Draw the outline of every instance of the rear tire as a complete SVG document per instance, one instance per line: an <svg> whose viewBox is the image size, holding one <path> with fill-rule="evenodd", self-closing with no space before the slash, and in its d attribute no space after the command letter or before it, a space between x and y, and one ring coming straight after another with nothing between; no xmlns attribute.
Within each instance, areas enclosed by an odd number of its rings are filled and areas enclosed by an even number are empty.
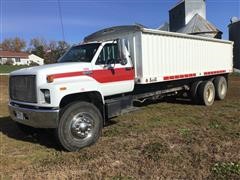
<svg viewBox="0 0 240 180"><path fill-rule="evenodd" d="M219 100L224 100L226 96L228 87L227 88L227 83L226 79L222 76L219 76L214 79L214 84L216 92L216 99Z"/></svg>
<svg viewBox="0 0 240 180"><path fill-rule="evenodd" d="M202 81L195 81L191 86L190 92L190 96L193 103L195 104L199 104L200 103L199 100L200 98L198 93L199 85L200 85Z"/></svg>
<svg viewBox="0 0 240 180"><path fill-rule="evenodd" d="M215 95L215 89L214 84L210 81L204 81L200 84L199 89L199 96L202 104L206 106L210 106L214 103Z"/></svg>
<svg viewBox="0 0 240 180"><path fill-rule="evenodd" d="M60 143L66 150L71 151L78 151L82 148L89 146L95 143L98 139L100 137L103 124L103 121L102 116L100 112L93 104L86 102L76 102L67 106L64 110L59 122L58 128L56 132L57 137Z"/></svg>

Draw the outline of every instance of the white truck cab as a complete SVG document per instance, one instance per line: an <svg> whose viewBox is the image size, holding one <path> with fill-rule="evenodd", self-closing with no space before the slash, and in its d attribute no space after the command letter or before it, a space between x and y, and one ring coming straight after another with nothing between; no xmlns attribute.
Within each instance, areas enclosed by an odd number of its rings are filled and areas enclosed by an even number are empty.
<svg viewBox="0 0 240 180"><path fill-rule="evenodd" d="M72 47L54 64L28 68L15 71L10 74L9 87L9 109L11 117L23 129L27 126L31 126L37 128L55 128L58 139L63 147L67 150L72 151L76 151L97 141L105 121L110 118L131 110L134 101L142 102L146 99L154 99L161 98L166 95L175 95L184 92L188 92L193 100L199 101L208 106L213 104L214 99L224 100L227 92L227 75L232 72L232 42L207 38L160 31L147 29L136 26L118 26L99 31L85 38L84 43Z"/></svg>

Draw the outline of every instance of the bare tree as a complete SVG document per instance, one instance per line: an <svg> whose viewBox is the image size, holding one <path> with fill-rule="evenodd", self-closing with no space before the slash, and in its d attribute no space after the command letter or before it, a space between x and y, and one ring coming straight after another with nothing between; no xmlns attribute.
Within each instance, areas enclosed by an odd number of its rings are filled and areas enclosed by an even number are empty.
<svg viewBox="0 0 240 180"><path fill-rule="evenodd" d="M58 47L62 49L68 49L70 46L67 42L63 41L58 41Z"/></svg>
<svg viewBox="0 0 240 180"><path fill-rule="evenodd" d="M48 45L48 51L53 51L57 50L57 47L58 45L56 41L50 41Z"/></svg>
<svg viewBox="0 0 240 180"><path fill-rule="evenodd" d="M17 37L13 38L8 38L4 40L1 44L1 48L2 50L13 51L19 52L26 48L26 41Z"/></svg>
<svg viewBox="0 0 240 180"><path fill-rule="evenodd" d="M45 63L49 64L51 63L55 63L66 51L70 46L67 42L63 41L53 41L47 42L45 39L41 38L33 38L32 40L31 38L29 52L34 54L44 59L45 59Z"/></svg>
<svg viewBox="0 0 240 180"><path fill-rule="evenodd" d="M55 63L66 51L70 46L67 42L63 41L51 41L48 46L49 49L45 55L45 61L48 63Z"/></svg>
<svg viewBox="0 0 240 180"><path fill-rule="evenodd" d="M26 48L26 41L17 37L13 39L14 45L14 50L19 52L20 51L21 51Z"/></svg>
<svg viewBox="0 0 240 180"><path fill-rule="evenodd" d="M30 49L32 49L36 48L40 46L43 46L45 51L46 49L47 51L47 43L45 39L43 38L33 38L32 40L31 38L30 45Z"/></svg>

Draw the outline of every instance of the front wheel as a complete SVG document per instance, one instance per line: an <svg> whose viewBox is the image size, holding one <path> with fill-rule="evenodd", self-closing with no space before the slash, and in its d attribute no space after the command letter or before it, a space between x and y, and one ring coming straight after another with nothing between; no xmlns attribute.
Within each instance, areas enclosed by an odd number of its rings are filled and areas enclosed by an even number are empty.
<svg viewBox="0 0 240 180"><path fill-rule="evenodd" d="M61 116L57 131L56 130L58 140L65 149L69 151L77 151L84 147L89 146L95 143L98 139L101 134L101 132L103 124L102 116L100 112L93 104L86 102L76 102L67 106L63 112L62 116Z"/></svg>

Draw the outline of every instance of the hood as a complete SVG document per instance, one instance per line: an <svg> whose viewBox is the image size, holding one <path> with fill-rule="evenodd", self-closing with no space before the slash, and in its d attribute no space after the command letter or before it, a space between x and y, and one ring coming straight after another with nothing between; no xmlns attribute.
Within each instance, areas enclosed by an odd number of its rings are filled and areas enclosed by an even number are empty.
<svg viewBox="0 0 240 180"><path fill-rule="evenodd" d="M58 63L46 65L31 67L18 70L11 72L10 75L48 75L62 73L74 72L90 70L92 69L91 67L91 63L82 63L76 62L78 63L74 63L70 62L72 63Z"/></svg>

